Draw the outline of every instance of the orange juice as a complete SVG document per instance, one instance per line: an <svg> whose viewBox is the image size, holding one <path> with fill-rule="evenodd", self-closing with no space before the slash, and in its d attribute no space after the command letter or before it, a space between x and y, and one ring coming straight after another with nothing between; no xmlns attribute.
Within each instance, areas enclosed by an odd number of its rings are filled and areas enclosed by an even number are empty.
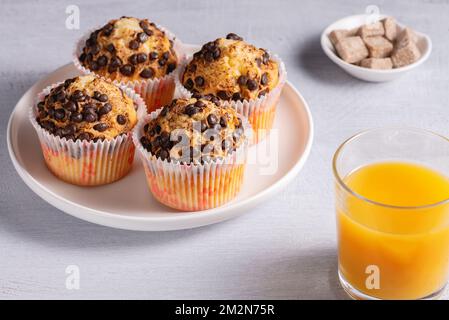
<svg viewBox="0 0 449 320"><path fill-rule="evenodd" d="M357 290L369 296L384 299L419 299L434 294L444 287L448 280L449 268L449 203L443 200L449 199L449 179L433 170L417 164L397 162L381 162L364 166L347 175L344 179L344 183L354 194L337 184L337 223L339 242L339 269L341 276ZM372 280L373 275L377 277L374 287Z"/></svg>

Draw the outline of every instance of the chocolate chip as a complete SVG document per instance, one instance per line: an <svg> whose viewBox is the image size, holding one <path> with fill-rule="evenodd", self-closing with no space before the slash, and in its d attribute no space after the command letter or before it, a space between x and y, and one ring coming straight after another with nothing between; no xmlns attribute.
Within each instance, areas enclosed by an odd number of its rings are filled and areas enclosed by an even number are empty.
<svg viewBox="0 0 449 320"><path fill-rule="evenodd" d="M69 100L69 101L64 104L64 108L68 111L71 112L75 112L77 110L77 106L74 102Z"/></svg>
<svg viewBox="0 0 449 320"><path fill-rule="evenodd" d="M56 128L55 132L54 133L56 136L63 137L63 129L61 128Z"/></svg>
<svg viewBox="0 0 449 320"><path fill-rule="evenodd" d="M97 115L95 113L89 112L83 112L83 117L84 121L91 123L91 122L95 122L97 119Z"/></svg>
<svg viewBox="0 0 449 320"><path fill-rule="evenodd" d="M60 108L58 109L56 109L54 114L54 118L57 120L63 120L65 116L66 113L64 109Z"/></svg>
<svg viewBox="0 0 449 320"><path fill-rule="evenodd" d="M100 108L98 111L98 115L100 116L104 115L108 113L112 110L112 106L108 103L105 104L101 107Z"/></svg>
<svg viewBox="0 0 449 320"><path fill-rule="evenodd" d="M246 85L246 84L248 80L248 78L246 76L242 75L238 78L237 83L242 86Z"/></svg>
<svg viewBox="0 0 449 320"><path fill-rule="evenodd" d="M243 38L234 33L229 33L226 37L226 39L234 40L238 40L239 41L243 40Z"/></svg>
<svg viewBox="0 0 449 320"><path fill-rule="evenodd" d="M100 67L97 61L91 61L90 65L90 69L93 71L96 71L100 69Z"/></svg>
<svg viewBox="0 0 449 320"><path fill-rule="evenodd" d="M41 122L40 125L45 129L51 132L54 132L55 128L55 124L51 121L46 120L46 121Z"/></svg>
<svg viewBox="0 0 449 320"><path fill-rule="evenodd" d="M97 54L100 50L100 47L96 44L94 45L90 47L89 46L88 52L93 55Z"/></svg>
<svg viewBox="0 0 449 320"><path fill-rule="evenodd" d="M75 101L82 101L86 98L85 97L84 93L80 90L75 90L73 94L71 95L71 99Z"/></svg>
<svg viewBox="0 0 449 320"><path fill-rule="evenodd" d="M108 58L104 55L100 56L97 60L98 65L101 67L102 67L106 66L108 62Z"/></svg>
<svg viewBox="0 0 449 320"><path fill-rule="evenodd" d="M147 55L144 53L141 53L137 54L137 63L142 63L146 61L147 59Z"/></svg>
<svg viewBox="0 0 449 320"><path fill-rule="evenodd" d="M93 129L95 129L97 131L102 132L108 129L108 125L105 123L99 123L95 125L94 124Z"/></svg>
<svg viewBox="0 0 449 320"><path fill-rule="evenodd" d="M148 21L144 20L142 20L139 22L139 26L143 29L145 29L149 27L149 25Z"/></svg>
<svg viewBox="0 0 449 320"><path fill-rule="evenodd" d="M155 73L153 69L151 68L146 68L142 70L139 75L143 78L151 78L153 77Z"/></svg>
<svg viewBox="0 0 449 320"><path fill-rule="evenodd" d="M220 119L220 125L221 127L226 128L227 126L227 122L225 117L221 116Z"/></svg>
<svg viewBox="0 0 449 320"><path fill-rule="evenodd" d="M83 120L83 116L79 113L75 112L76 113L72 113L70 117L70 121L77 123L81 122Z"/></svg>
<svg viewBox="0 0 449 320"><path fill-rule="evenodd" d="M91 33L90 37L87 39L85 43L87 47L91 47L97 44L96 35L93 33Z"/></svg>
<svg viewBox="0 0 449 320"><path fill-rule="evenodd" d="M103 28L103 34L106 36L110 36L112 32L114 27L113 26L112 24L106 24Z"/></svg>
<svg viewBox="0 0 449 320"><path fill-rule="evenodd" d="M107 102L108 100L108 96L105 94L101 94L99 95L97 100L99 100L101 102Z"/></svg>
<svg viewBox="0 0 449 320"><path fill-rule="evenodd" d="M166 116L169 110L169 107L165 106L165 108L164 106L160 113L161 116L164 117Z"/></svg>
<svg viewBox="0 0 449 320"><path fill-rule="evenodd" d="M162 67L163 66L167 63L167 60L162 58L158 60L158 64Z"/></svg>
<svg viewBox="0 0 449 320"><path fill-rule="evenodd" d="M218 91L217 94L218 97L223 100L227 100L229 99L229 95L226 91L222 90L220 91Z"/></svg>
<svg viewBox="0 0 449 320"><path fill-rule="evenodd" d="M143 28L144 31L146 35L150 37L151 36L153 35L153 31L151 29L147 28Z"/></svg>
<svg viewBox="0 0 449 320"><path fill-rule="evenodd" d="M135 54L131 55L128 59L128 62L134 65L136 65L138 63L137 58L137 54Z"/></svg>
<svg viewBox="0 0 449 320"><path fill-rule="evenodd" d="M55 96L55 101L61 102L65 102L64 101L66 97L65 93L63 91L59 91Z"/></svg>
<svg viewBox="0 0 449 320"><path fill-rule="evenodd" d="M218 105L221 103L219 99L216 97L212 95L210 101L215 104Z"/></svg>
<svg viewBox="0 0 449 320"><path fill-rule="evenodd" d="M90 141L92 138L91 134L87 132L83 132L79 134L77 138L77 139L82 140Z"/></svg>
<svg viewBox="0 0 449 320"><path fill-rule="evenodd" d="M188 78L184 84L185 88L189 90L193 89L194 85L194 83L192 79L190 78Z"/></svg>
<svg viewBox="0 0 449 320"><path fill-rule="evenodd" d="M262 61L262 59L258 58L255 59L255 60L258 67L261 67Z"/></svg>
<svg viewBox="0 0 449 320"><path fill-rule="evenodd" d="M137 34L137 40L142 43L143 43L148 39L148 35L144 32L141 32Z"/></svg>
<svg viewBox="0 0 449 320"><path fill-rule="evenodd" d="M160 136L161 142L161 144L160 142L162 148L169 149L172 147L170 139L170 133L166 132L162 132Z"/></svg>
<svg viewBox="0 0 449 320"><path fill-rule="evenodd" d="M213 52L213 56L216 61L220 56L221 54L221 50L219 48L215 48Z"/></svg>
<svg viewBox="0 0 449 320"><path fill-rule="evenodd" d="M204 58L207 62L211 62L214 61L214 57L213 52L209 51L204 54Z"/></svg>
<svg viewBox="0 0 449 320"><path fill-rule="evenodd" d="M111 53L115 53L116 50L114 45L111 43L106 46L106 50Z"/></svg>
<svg viewBox="0 0 449 320"><path fill-rule="evenodd" d="M237 101L242 100L242 96L241 96L240 92L235 92L232 96L232 100L235 101Z"/></svg>
<svg viewBox="0 0 449 320"><path fill-rule="evenodd" d="M264 52L263 57L262 55L262 60L264 64L268 64L270 57L270 56L268 52Z"/></svg>
<svg viewBox="0 0 449 320"><path fill-rule="evenodd" d="M199 100L195 102L195 106L199 108L201 108L205 107L205 103L203 101Z"/></svg>
<svg viewBox="0 0 449 320"><path fill-rule="evenodd" d="M120 115L117 115L116 119L118 124L123 125L126 123L126 117L124 115L118 114Z"/></svg>
<svg viewBox="0 0 449 320"><path fill-rule="evenodd" d="M150 141L147 137L143 136L140 139L140 141L143 147L149 152L151 152L151 146L152 146Z"/></svg>
<svg viewBox="0 0 449 320"><path fill-rule="evenodd" d="M120 67L122 64L122 63L121 59L117 57L113 57L110 62L110 66L116 68Z"/></svg>
<svg viewBox="0 0 449 320"><path fill-rule="evenodd" d="M149 53L149 58L150 60L154 60L158 58L158 53L155 51Z"/></svg>
<svg viewBox="0 0 449 320"><path fill-rule="evenodd" d="M207 118L207 121L210 126L214 126L218 121L217 117L213 114L209 114Z"/></svg>
<svg viewBox="0 0 449 320"><path fill-rule="evenodd" d="M169 63L167 66L167 74L170 73L176 69L176 63Z"/></svg>
<svg viewBox="0 0 449 320"><path fill-rule="evenodd" d="M263 73L261 77L260 83L263 85L266 85L268 82L268 73Z"/></svg>
<svg viewBox="0 0 449 320"><path fill-rule="evenodd" d="M184 113L188 115L188 116L192 116L197 113L201 111L199 107L198 109L195 105L191 104L189 105L187 105L184 110Z"/></svg>
<svg viewBox="0 0 449 320"><path fill-rule="evenodd" d="M222 150L225 151L229 150L232 146L232 142L227 139L223 139L225 140L222 140Z"/></svg>
<svg viewBox="0 0 449 320"><path fill-rule="evenodd" d="M120 71L123 75L127 76L131 76L134 72L134 66L133 66L129 64L126 64L120 67Z"/></svg>
<svg viewBox="0 0 449 320"><path fill-rule="evenodd" d="M48 114L50 117L54 117L55 110L54 107L50 107L48 110Z"/></svg>
<svg viewBox="0 0 449 320"><path fill-rule="evenodd" d="M62 132L64 136L73 135L76 131L77 129L75 125L73 124L69 124L63 128L62 131Z"/></svg>
<svg viewBox="0 0 449 320"><path fill-rule="evenodd" d="M84 62L86 59L86 55L84 52L79 56L79 60L82 62Z"/></svg>
<svg viewBox="0 0 449 320"><path fill-rule="evenodd" d="M197 91L199 90L194 89L190 91L192 92L192 98L199 99L203 98L202 97L202 95Z"/></svg>
<svg viewBox="0 0 449 320"><path fill-rule="evenodd" d="M139 42L135 40L131 40L129 44L129 48L133 50L135 50L139 48Z"/></svg>
<svg viewBox="0 0 449 320"><path fill-rule="evenodd" d="M200 87L202 87L203 86L205 81L203 77L199 76L198 75L195 79L195 84Z"/></svg>
<svg viewBox="0 0 449 320"><path fill-rule="evenodd" d="M247 82L247 86L250 91L253 91L257 89L258 88L258 84L255 80L251 79L250 78Z"/></svg>
<svg viewBox="0 0 449 320"><path fill-rule="evenodd" d="M259 98L265 95L266 95L267 91L265 90L263 90L259 92L258 96Z"/></svg>
<svg viewBox="0 0 449 320"><path fill-rule="evenodd" d="M156 155L159 158L163 161L165 160L169 160L169 152L167 150L163 149L162 149L158 151Z"/></svg>
<svg viewBox="0 0 449 320"><path fill-rule="evenodd" d="M188 66L188 70L193 73L194 72L197 70L197 65L195 64L191 64Z"/></svg>

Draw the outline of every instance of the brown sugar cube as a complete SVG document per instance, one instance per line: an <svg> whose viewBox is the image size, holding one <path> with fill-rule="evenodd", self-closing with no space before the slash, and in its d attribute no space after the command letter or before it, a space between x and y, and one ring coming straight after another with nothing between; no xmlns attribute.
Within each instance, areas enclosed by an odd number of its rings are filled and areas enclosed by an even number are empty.
<svg viewBox="0 0 449 320"><path fill-rule="evenodd" d="M385 36L389 41L393 41L396 39L397 35L397 25L395 19L391 17L388 17L382 20L385 32Z"/></svg>
<svg viewBox="0 0 449 320"><path fill-rule="evenodd" d="M357 27L356 29L352 29L348 30L344 29L334 30L329 34L329 38L331 42L334 46L341 40L348 37L357 35L358 29Z"/></svg>
<svg viewBox="0 0 449 320"><path fill-rule="evenodd" d="M369 51L371 59L372 58L382 58L389 57L391 54L393 50L393 44L382 36L376 36L372 37L367 37L363 39Z"/></svg>
<svg viewBox="0 0 449 320"><path fill-rule="evenodd" d="M417 44L418 38L416 34L411 28L407 27L403 29L397 37L396 46L398 48L407 46L410 42Z"/></svg>
<svg viewBox="0 0 449 320"><path fill-rule="evenodd" d="M396 68L408 65L413 63L418 60L421 56L421 54L415 42L411 41L408 41L407 43L401 46L396 47L391 57L393 64L394 67Z"/></svg>
<svg viewBox="0 0 449 320"><path fill-rule="evenodd" d="M364 25L360 28L358 33L362 38L374 36L383 36L385 33L384 27L382 22L378 21L379 22L371 23L373 24Z"/></svg>
<svg viewBox="0 0 449 320"><path fill-rule="evenodd" d="M334 46L342 39L346 38L348 35L348 30L334 30L329 34L329 38L331 42Z"/></svg>
<svg viewBox="0 0 449 320"><path fill-rule="evenodd" d="M339 56L345 61L349 63L355 63L367 57L368 57L369 53L361 37L356 36L354 37L349 37L345 38L338 42L335 47Z"/></svg>
<svg viewBox="0 0 449 320"><path fill-rule="evenodd" d="M373 69L392 69L393 67L392 61L391 58L366 58L368 59L364 59L360 62L360 66L363 67Z"/></svg>

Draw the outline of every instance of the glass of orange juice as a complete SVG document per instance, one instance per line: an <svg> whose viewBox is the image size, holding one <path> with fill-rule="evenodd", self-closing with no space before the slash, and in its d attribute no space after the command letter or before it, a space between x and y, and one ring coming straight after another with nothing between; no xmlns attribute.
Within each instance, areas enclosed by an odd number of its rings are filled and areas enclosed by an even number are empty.
<svg viewBox="0 0 449 320"><path fill-rule="evenodd" d="M340 281L347 294L356 299L436 299L442 293L448 280L449 272L449 142L446 138L431 132L419 129L401 128L384 128L370 130L356 135L345 141L337 150L333 159L333 171L335 177L339 272Z"/></svg>

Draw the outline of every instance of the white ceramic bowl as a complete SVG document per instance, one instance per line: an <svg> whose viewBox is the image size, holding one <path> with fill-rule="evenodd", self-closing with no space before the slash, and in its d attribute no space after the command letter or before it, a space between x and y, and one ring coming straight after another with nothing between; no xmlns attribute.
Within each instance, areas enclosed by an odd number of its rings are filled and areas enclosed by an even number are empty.
<svg viewBox="0 0 449 320"><path fill-rule="evenodd" d="M394 80L411 70L414 69L426 61L430 54L432 49L432 43L430 37L420 32L415 31L418 37L418 47L421 53L420 59L414 63L403 67L386 70L382 70L370 69L347 63L338 56L328 36L331 31L339 29L352 29L366 24L367 20L367 15L363 14L350 16L337 21L326 28L321 35L321 46L327 56L335 63L352 76L365 81L374 82L384 82ZM397 22L399 28L404 28L403 24ZM385 15L379 15L380 20L388 16Z"/></svg>

